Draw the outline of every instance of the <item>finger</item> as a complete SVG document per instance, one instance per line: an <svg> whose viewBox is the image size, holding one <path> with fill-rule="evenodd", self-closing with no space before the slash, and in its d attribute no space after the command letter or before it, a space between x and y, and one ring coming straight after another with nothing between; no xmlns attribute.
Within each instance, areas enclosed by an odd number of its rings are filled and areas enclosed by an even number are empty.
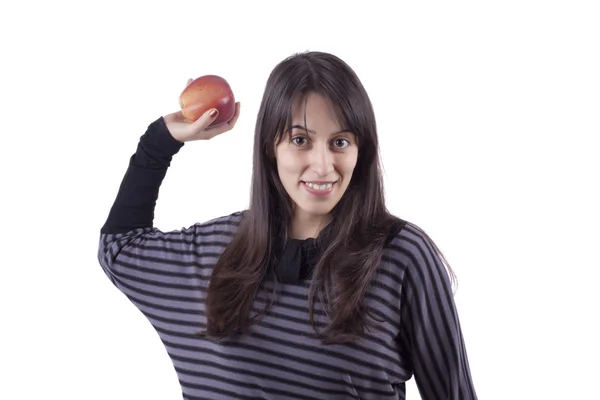
<svg viewBox="0 0 600 400"><path fill-rule="evenodd" d="M186 87L190 85L193 81L193 80L194 79L190 78L187 80Z"/></svg>
<svg viewBox="0 0 600 400"><path fill-rule="evenodd" d="M236 102L235 105L235 110L234 115L230 120L230 121L235 119L236 120L232 122L236 122L239 117L241 108L241 104L240 102Z"/></svg>
<svg viewBox="0 0 600 400"><path fill-rule="evenodd" d="M236 110L233 117L228 121L215 127L207 128L206 132L209 136L209 138L212 138L223 133L232 129L236 123L238 119L240 112L240 104L236 102Z"/></svg>
<svg viewBox="0 0 600 400"><path fill-rule="evenodd" d="M235 125L239 117L241 107L240 102L236 102L235 105L235 110L234 114L231 119L225 123L227 124L224 124L230 128L231 128Z"/></svg>
<svg viewBox="0 0 600 400"><path fill-rule="evenodd" d="M194 131L199 132L206 130L211 123L217 118L218 114L218 110L215 108L208 110L203 114L195 121L191 124L193 127Z"/></svg>

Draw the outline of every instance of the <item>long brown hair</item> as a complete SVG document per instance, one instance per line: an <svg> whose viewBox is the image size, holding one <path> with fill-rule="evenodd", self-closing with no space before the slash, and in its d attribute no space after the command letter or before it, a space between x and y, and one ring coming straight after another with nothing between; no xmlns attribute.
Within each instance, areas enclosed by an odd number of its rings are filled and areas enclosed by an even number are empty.
<svg viewBox="0 0 600 400"><path fill-rule="evenodd" d="M291 119L291 110L294 99L312 92L322 95L333 104L342 123L357 137L359 145L358 159L349 187L331 213L333 217L329 231L330 240L313 272L309 297L310 322L324 343L337 343L353 339L362 334L366 328L368 311L362 300L381 259L383 246L396 219L386 210L379 156L376 122L372 105L365 89L354 71L342 60L331 54L320 52L304 52L288 57L277 65L268 78L255 126L252 185L249 209L244 212L236 233L214 267L207 292L206 303L207 330L201 335L217 340L233 334L244 332L259 314L251 316L252 306L262 283L268 275L277 283L273 268L287 236L292 219L293 205L279 178L274 157L274 146L282 139ZM318 299L331 322L322 332L318 332L314 318L314 306Z"/></svg>

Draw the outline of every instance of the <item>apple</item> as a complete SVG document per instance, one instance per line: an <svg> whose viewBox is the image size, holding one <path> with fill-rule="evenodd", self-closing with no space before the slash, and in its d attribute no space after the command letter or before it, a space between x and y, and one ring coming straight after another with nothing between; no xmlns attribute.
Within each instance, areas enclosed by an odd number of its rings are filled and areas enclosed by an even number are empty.
<svg viewBox="0 0 600 400"><path fill-rule="evenodd" d="M235 112L235 101L233 92L227 81L222 77L215 75L206 75L197 78L190 83L181 93L179 97L179 103L184 118L189 122L195 121L207 111L213 108L218 109L219 113L217 117L209 126L214 127L222 124L230 120L233 116Z"/></svg>

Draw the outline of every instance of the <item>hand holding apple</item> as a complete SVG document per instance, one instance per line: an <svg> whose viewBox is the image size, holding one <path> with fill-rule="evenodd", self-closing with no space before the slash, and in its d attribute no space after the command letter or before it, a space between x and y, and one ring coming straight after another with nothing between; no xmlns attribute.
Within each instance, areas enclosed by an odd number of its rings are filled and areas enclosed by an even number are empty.
<svg viewBox="0 0 600 400"><path fill-rule="evenodd" d="M207 140L232 129L237 121L240 110L240 102L234 102L233 94L225 79L212 75L208 75L195 80L189 79L185 88L180 96L180 102L181 110L164 116L163 118L170 133L177 141L184 142L195 140Z"/></svg>

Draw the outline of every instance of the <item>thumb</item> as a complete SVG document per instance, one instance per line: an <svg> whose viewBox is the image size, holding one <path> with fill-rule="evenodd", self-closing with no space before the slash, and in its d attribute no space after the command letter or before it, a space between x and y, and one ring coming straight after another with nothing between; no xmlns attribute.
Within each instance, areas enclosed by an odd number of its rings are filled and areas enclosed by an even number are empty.
<svg viewBox="0 0 600 400"><path fill-rule="evenodd" d="M196 132L200 132L206 130L211 123L216 119L219 113L215 107L206 111L202 116L192 123L193 128Z"/></svg>

